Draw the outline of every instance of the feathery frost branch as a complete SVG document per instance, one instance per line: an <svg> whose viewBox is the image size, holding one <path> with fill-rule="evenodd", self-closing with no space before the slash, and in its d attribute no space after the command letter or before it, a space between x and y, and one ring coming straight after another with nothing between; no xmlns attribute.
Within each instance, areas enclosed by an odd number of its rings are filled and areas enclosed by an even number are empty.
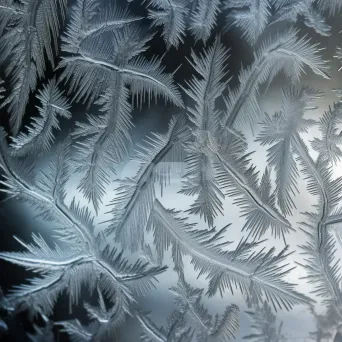
<svg viewBox="0 0 342 342"><path fill-rule="evenodd" d="M251 329L252 327L253 332L252 334L244 336L243 339L246 340L258 342L284 342L287 340L282 333L283 322L281 322L277 328L277 324L276 315L273 314L270 306L265 301L262 306L257 306L254 311L248 311L246 312L252 322Z"/></svg>
<svg viewBox="0 0 342 342"><path fill-rule="evenodd" d="M167 134L154 134L147 138L144 145L140 147L133 159L139 163L139 169L136 175L132 178L128 178L121 180L116 192L118 192L111 205L113 208L111 211L113 217L107 230L108 234L115 233L116 241L121 243L124 248L128 248L135 251L139 249L144 240L144 230L155 196L155 181L158 180L163 184L163 177L168 178L168 174L163 174L170 171L162 167L162 163L177 162L183 153L183 143L186 137L187 128L184 116L179 115L172 118L169 124L169 128Z"/></svg>
<svg viewBox="0 0 342 342"><path fill-rule="evenodd" d="M327 62L323 60L319 53L323 49L317 44L312 44L310 39L307 39L306 36L299 38L297 30L292 28L282 33L279 33L274 36L264 40L260 48L255 53L254 63L249 67L242 70L239 76L239 87L235 90L231 91L229 97L225 99L227 109L221 126L230 128L243 126L247 123L252 125L259 116L260 110L257 100L257 96L260 85L267 83L268 87L281 70L292 82L298 82L301 76L305 71L305 67L309 67L314 73L324 78L329 79Z"/></svg>
<svg viewBox="0 0 342 342"><path fill-rule="evenodd" d="M192 287L185 281L184 276L180 274L177 286L170 289L176 296L175 302L180 311L194 319L196 325L197 337L197 341L212 341L223 342L234 338L239 326L239 308L235 305L226 306L224 314L213 317L209 313L207 309L205 309L201 302L202 299L203 289L196 289Z"/></svg>
<svg viewBox="0 0 342 342"><path fill-rule="evenodd" d="M39 117L33 119L33 124L28 127L28 133L21 133L16 137L12 137L12 143L10 147L10 153L15 156L20 157L29 154L39 155L40 154L44 154L49 151L55 140L53 130L60 130L59 117L69 119L71 118L70 105L67 98L64 97L62 92L58 88L55 80L52 80L44 86L37 96L41 103L41 106L37 107L40 115Z"/></svg>
<svg viewBox="0 0 342 342"><path fill-rule="evenodd" d="M87 37L77 49L74 48L75 42L80 37L73 35L74 28L70 27L61 50L70 54L64 57L59 66L64 68L60 79L67 81L70 86L69 93L75 92L75 99L87 101L89 105L94 102L100 106L103 114L99 116L88 116L88 123L77 123L77 128L73 135L79 139L78 146L77 170L83 174L79 187L86 199L92 202L97 213L105 191L111 179L115 166L120 163L127 152L127 145L130 141L131 115L132 108L128 101L130 95L141 104L146 99L150 103L153 95L156 100L160 95L177 106L182 106L182 100L179 92L173 80L173 75L165 73L160 60L156 57L148 60L140 55L147 49L147 43L152 39L152 35L142 36L138 26L134 26L130 21L127 25L126 20L129 16L124 12L120 12L126 25L114 26L108 31L101 30L98 34ZM91 30L91 20L83 15L82 7L77 4L74 15ZM111 38L109 43L106 34L110 34ZM84 4L92 5L85 0Z"/></svg>
<svg viewBox="0 0 342 342"><path fill-rule="evenodd" d="M312 109L312 102L316 97L317 93L309 88L303 88L299 90L293 89L284 92L282 111L271 118L267 116L264 124L264 130L259 139L265 144L274 144L269 150L270 162L276 165L278 184L278 196L281 200L281 207L288 212L294 204L291 200L290 193L296 184L297 169L296 162L292 158L293 153L297 154L302 170L308 180L307 189L313 195L318 195L317 213L306 213L307 221L302 223L303 229L308 239L307 243L301 246L303 253L306 257L304 267L307 271L306 279L316 287L314 293L334 303L333 305L339 307L341 299L340 279L341 275L338 264L335 260L335 244L328 231L328 224L329 216L334 214L341 198L342 184L342 176L333 180L331 167L319 157L316 163L310 155L299 133L304 132L315 122L303 118L306 109ZM286 147L278 149L279 144ZM340 316L340 309L336 309ZM330 146L323 145L324 149Z"/></svg>
<svg viewBox="0 0 342 342"><path fill-rule="evenodd" d="M256 242L249 243L243 239L233 251L225 251L221 248L228 244L222 241L222 235L228 227L218 230L198 230L184 219L178 217L178 213L171 210L166 210L159 201L155 200L154 205L147 228L149 232L152 229L154 236L154 242L158 253L162 255L172 245L172 255L176 269L183 270L182 255L190 255L195 269L201 275L206 274L209 280L208 295L213 297L218 291L222 294L227 288L234 294L234 287L242 292L250 295L258 301L264 296L276 308L290 309L295 304L309 304L313 303L309 298L295 291L293 284L288 283L281 278L292 270L282 263L289 256L288 245L276 255L274 247L267 251L262 250L256 251L260 243Z"/></svg>
<svg viewBox="0 0 342 342"><path fill-rule="evenodd" d="M6 105L10 113L10 122L13 135L16 135L20 131L21 124L30 95L36 88L37 82L44 74L46 68L45 55L53 67L54 65L54 53L58 48L57 42L59 31L59 18L64 19L64 14L66 6L66 0L60 0L56 1L50 0L24 0L19 2L2 0L0 8L0 17L7 16L5 27L2 33L0 48L0 62L6 64L5 71L6 76L10 77L12 91L2 105Z"/></svg>
<svg viewBox="0 0 342 342"><path fill-rule="evenodd" d="M222 129L219 119L219 113L216 109L215 102L221 95L227 84L223 79L226 77L225 64L227 57L223 46L217 37L214 44L201 56L196 56L193 52L191 65L202 78L193 77L185 91L195 104L194 108L188 108L189 118L194 126L192 133L193 137L186 145L187 153L188 170L181 192L190 195L198 195L189 212L201 214L211 227L219 211L222 215L223 208L222 203L223 194L221 189L227 190L227 194L236 198L235 202L241 206L243 213L247 218L244 230L249 230L254 237L263 235L270 226L275 237L282 237L285 241L285 234L292 229L288 221L279 213L274 204L274 198L267 189L263 193L263 188L258 186L258 178L253 168L248 166L249 154L245 154L245 143L233 134L232 130L225 130L224 134L218 137ZM266 171L262 185L270 182Z"/></svg>
<svg viewBox="0 0 342 342"><path fill-rule="evenodd" d="M60 293L67 289L71 303L77 302L80 295L80 286L85 283L92 292L98 282L100 287L113 301L117 300L120 304L120 310L128 313L130 304L135 301L134 295L144 295L152 287L155 276L164 271L166 267L151 267L139 260L132 265L123 257L122 252L118 253L116 249L107 245L103 246L101 235L94 236L92 218L87 209L81 208L73 202L69 209L62 203L65 193L59 187L67 175L64 164L67 160L59 160L51 165L50 172L45 178L42 187L29 181L23 179L27 169L10 168L13 166L11 157L6 154L5 136L2 131L1 157L0 164L6 180L2 182L8 193L30 203L43 218L56 221L60 226L57 230L57 235L66 242L68 246L50 248L40 236L33 236L34 244L27 244L18 240L27 252L2 252L0 258L35 271L42 277L32 279L30 284L20 286L8 297L8 301L18 304L25 302L30 309L50 313ZM65 147L60 150L68 158Z"/></svg>

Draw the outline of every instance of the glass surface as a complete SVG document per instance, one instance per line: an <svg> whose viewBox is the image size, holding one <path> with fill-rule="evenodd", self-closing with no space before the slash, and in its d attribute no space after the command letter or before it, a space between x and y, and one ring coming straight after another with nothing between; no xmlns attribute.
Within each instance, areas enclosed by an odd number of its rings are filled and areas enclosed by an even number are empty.
<svg viewBox="0 0 342 342"><path fill-rule="evenodd" d="M341 254L342 134L340 20L341 1L255 0L100 0L0 0L1 125L0 168L1 172L0 271L0 339L7 341L156 341L179 342L204 341L342 341L342 313Z"/></svg>

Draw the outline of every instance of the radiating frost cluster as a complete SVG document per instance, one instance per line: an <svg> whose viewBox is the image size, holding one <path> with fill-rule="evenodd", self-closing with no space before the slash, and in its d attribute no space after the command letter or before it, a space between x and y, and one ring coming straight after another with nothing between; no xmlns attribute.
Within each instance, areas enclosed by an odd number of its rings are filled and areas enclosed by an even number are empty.
<svg viewBox="0 0 342 342"><path fill-rule="evenodd" d="M337 16L342 6L341 0L69 0L0 0L0 23L1 105L8 118L8 129L0 128L0 149L1 189L9 199L26 202L49 229L56 242L52 246L39 234L33 234L31 243L15 237L21 249L17 252L0 251L0 258L34 272L35 276L0 298L2 308L12 315L24 310L43 317L45 324L27 337L34 341L54 341L52 329L56 326L74 341L124 341L119 332L128 320L134 320L141 328L140 341L188 342L197 341L226 342L238 336L241 312L232 294L240 293L248 308L251 329L244 339L254 341L286 342L287 338L276 315L278 310L290 310L297 304L311 312L317 323L317 330L310 335L318 341L328 337L342 325L342 290L340 264L336 254L336 238L340 239L342 179L334 176L333 168L342 156L341 144L342 104L336 101L318 120L308 118L307 113L316 109L323 93L299 83L305 72L330 81L330 65L323 57L323 47L302 33L309 31L315 36L329 36L332 30L328 19ZM168 287L174 301L165 325L158 324L142 304L144 297L158 292L157 283L164 272L176 273L178 281ZM159 110L164 106L173 112L166 132L151 132L139 146L132 137L133 114L142 110ZM165 188L171 175L171 165L180 162L187 166L176 191L191 198L191 205L181 209L168 207L157 192L157 187ZM311 295L301 293L289 277L293 271L287 261L292 252L286 238L301 229L307 238L300 249L305 259L297 265L312 290ZM229 67L231 52L225 42L228 35L235 35L253 51L253 59L233 77ZM260 94L270 88L280 74L285 77L281 103L275 113L261 113ZM57 300L67 293L71 309L81 305L89 318L50 322ZM305 179L306 192L317 200L309 212L301 213L302 223L292 224L301 177ZM252 163L252 153L245 131L257 127L253 142L267 150L267 166L261 174ZM232 242L229 212L238 211L243 221L241 240ZM139 164L135 174L128 176L117 171L128 158ZM215 313L206 306L215 295L224 297L225 310ZM165 58L176 51L184 60L172 71ZM66 120L70 120L71 131L59 142L54 136ZM206 281L206 287L188 279L186 270L191 269ZM108 222L98 220L105 206L105 197L111 197ZM316 126L321 133L308 144L302 136ZM267 237L281 240L283 249L264 247ZM151 47L159 36L162 54L151 55ZM77 179L77 194L70 200L70 178ZM191 76L181 82L178 75L184 67L191 69ZM40 170L36 165L40 158L51 158L49 166ZM316 314L316 302L323 302L327 316ZM80 120L72 120L76 107L85 109ZM194 48L185 57L180 54L191 42ZM223 216L226 224L219 228L216 221ZM336 47L335 57L342 59L342 51ZM32 103L36 104L36 113L31 112ZM228 208L225 202L230 197L232 201Z"/></svg>

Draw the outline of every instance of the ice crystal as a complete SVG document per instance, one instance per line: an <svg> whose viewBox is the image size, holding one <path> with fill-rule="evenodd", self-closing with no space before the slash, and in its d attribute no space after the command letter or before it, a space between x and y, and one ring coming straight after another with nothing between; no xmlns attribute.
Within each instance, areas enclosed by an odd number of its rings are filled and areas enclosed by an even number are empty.
<svg viewBox="0 0 342 342"><path fill-rule="evenodd" d="M253 341L286 341L285 325L278 323L277 312L300 306L313 315L317 329L309 335L317 340L339 336L342 319L341 263L337 255L342 244L341 211L342 178L336 174L342 155L342 105L339 99L324 111L318 103L325 94L302 83L305 73L330 85L332 71L323 51L327 36L334 35L332 23L342 7L340 0L114 0L0 0L0 62L2 69L0 84L1 107L4 111L4 127L0 127L0 151L1 189L5 200L23 202L35 216L35 222L43 222L52 239L41 232L32 232L30 243L26 236L15 237L20 251L0 251L0 259L31 271L29 280L0 295L0 308L12 316L28 311L33 329L25 335L33 341L53 341L56 328L74 341L133 340L175 342L225 342L239 337L239 323L244 311L251 320L251 331L242 338ZM141 143L137 142L141 112L154 113L169 120L167 129L156 129L148 133ZM174 299L163 323L146 304L154 295ZM294 248L288 241L300 234L306 237L298 244L301 255L295 262L308 289L305 293L295 284ZM284 76L279 94L283 98L264 113L261 99L275 91L280 75ZM247 63L229 42L233 36L243 40L252 54ZM67 296L70 316L53 322L57 302ZM174 176L171 169L180 162L185 170L177 179L177 184L164 191ZM304 190L314 204L302 214L299 200ZM225 301L223 310L212 304L218 293ZM0 334L9 333L5 315L0 320ZM133 322L142 329L134 337L127 327ZM89 318L75 317L75 306L83 308ZM259 167L255 159L262 150L265 154L264 166ZM176 200L170 205L168 190L177 190ZM236 55L243 63L237 72L234 67ZM324 315L316 313L316 304L327 311ZM335 58L342 59L341 48L336 48ZM334 90L339 98L342 90L334 84ZM233 221L236 211L240 217L240 223ZM37 316L43 319L43 325L36 325ZM291 215L302 215L300 223ZM42 166L42 160L49 160L48 167ZM267 237L273 245L266 246Z"/></svg>

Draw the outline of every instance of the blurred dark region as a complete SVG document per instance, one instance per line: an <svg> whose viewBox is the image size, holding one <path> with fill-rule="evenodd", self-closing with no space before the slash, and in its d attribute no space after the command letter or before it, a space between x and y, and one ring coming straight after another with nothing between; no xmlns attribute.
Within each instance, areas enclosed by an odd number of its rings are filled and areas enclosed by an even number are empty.
<svg viewBox="0 0 342 342"><path fill-rule="evenodd" d="M1 316L3 317L0 323L0 341L4 342L23 341L32 341L29 336L37 336L36 342L40 341L43 342L53 342L54 340L51 339L51 334L56 334L58 336L59 332L57 330L56 332L50 331L50 337L48 332L43 330L46 326L45 322L41 317L37 318L33 321L28 316L27 312L23 312L15 315L8 315L4 312ZM34 326L36 326L38 330L40 328L47 334L43 336L40 336L41 340L38 340L38 336ZM58 337L56 340L59 341Z"/></svg>

